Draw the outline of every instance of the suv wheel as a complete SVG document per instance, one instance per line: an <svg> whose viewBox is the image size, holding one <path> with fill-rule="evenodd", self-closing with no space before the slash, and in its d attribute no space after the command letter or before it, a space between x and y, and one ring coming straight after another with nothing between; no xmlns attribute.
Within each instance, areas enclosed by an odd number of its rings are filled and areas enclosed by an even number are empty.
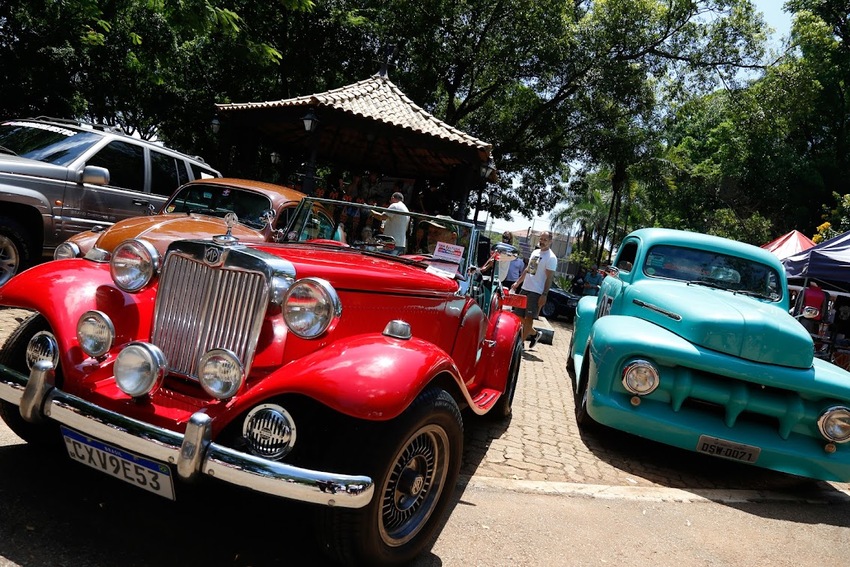
<svg viewBox="0 0 850 567"><path fill-rule="evenodd" d="M15 221L7 217L0 217L0 285L4 284L15 274L27 266L30 259L30 253L24 229Z"/></svg>

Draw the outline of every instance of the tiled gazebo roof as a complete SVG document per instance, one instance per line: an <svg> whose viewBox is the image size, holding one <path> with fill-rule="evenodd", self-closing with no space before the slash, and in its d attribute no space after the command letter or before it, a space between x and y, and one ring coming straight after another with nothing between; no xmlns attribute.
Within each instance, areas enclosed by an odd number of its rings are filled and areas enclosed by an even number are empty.
<svg viewBox="0 0 850 567"><path fill-rule="evenodd" d="M274 101L216 104L219 116L246 132L258 132L271 144L284 149L299 151L315 148L318 156L322 159L352 168L373 169L398 176L427 177L434 179L457 179L462 169L471 178L478 174L479 167L490 159L491 145L439 120L414 103L384 75L377 74L365 80L324 92ZM312 137L305 133L301 118L312 109L320 120L320 127Z"/></svg>
<svg viewBox="0 0 850 567"><path fill-rule="evenodd" d="M491 150L491 145L449 125L430 114L414 103L392 82L385 76L376 74L365 80L321 93L274 101L224 104L216 104L218 111L233 115L235 111L292 107L323 109L330 108L368 119L487 151Z"/></svg>

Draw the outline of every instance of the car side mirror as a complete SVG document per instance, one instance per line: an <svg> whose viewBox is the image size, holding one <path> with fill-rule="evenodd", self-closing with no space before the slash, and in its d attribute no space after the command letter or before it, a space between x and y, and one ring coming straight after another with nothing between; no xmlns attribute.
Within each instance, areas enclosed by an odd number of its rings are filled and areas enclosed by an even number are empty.
<svg viewBox="0 0 850 567"><path fill-rule="evenodd" d="M110 180L110 174L108 169L102 167L86 165L84 168L80 176L80 182L85 184L98 185L108 185Z"/></svg>
<svg viewBox="0 0 850 567"><path fill-rule="evenodd" d="M520 253L518 249L512 245L504 243L498 243L492 246L491 251L499 253L500 259L505 260L513 260L519 257Z"/></svg>
<svg viewBox="0 0 850 567"><path fill-rule="evenodd" d="M810 306L806 306L800 314L795 317L797 318L814 319L820 315L820 311L818 308Z"/></svg>

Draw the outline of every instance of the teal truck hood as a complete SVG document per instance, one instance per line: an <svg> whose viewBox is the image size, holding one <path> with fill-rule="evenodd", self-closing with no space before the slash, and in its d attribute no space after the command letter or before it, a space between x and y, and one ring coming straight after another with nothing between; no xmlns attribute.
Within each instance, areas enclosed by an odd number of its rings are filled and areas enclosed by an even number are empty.
<svg viewBox="0 0 850 567"><path fill-rule="evenodd" d="M813 358L813 341L806 329L779 306L727 291L683 283L654 280L637 282L628 288L623 298L622 314L632 315L652 322L699 346L755 362L798 368L811 368Z"/></svg>

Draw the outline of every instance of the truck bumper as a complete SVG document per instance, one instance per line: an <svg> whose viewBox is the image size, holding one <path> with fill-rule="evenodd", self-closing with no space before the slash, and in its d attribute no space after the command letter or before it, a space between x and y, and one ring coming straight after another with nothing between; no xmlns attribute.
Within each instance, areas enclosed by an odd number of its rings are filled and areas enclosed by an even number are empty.
<svg viewBox="0 0 850 567"><path fill-rule="evenodd" d="M730 460L795 475L827 481L850 482L850 452L847 447L839 447L833 452L826 451L827 441L793 433L785 440L774 432L757 426L740 423L733 427L728 427L715 417L688 410L674 411L668 404L646 399L638 406L631 405L628 395L616 393L605 395L591 382L588 400L588 412L593 419L607 426L642 437L686 450L705 453L701 448L707 436L733 443L757 448L759 452L757 460L749 463L734 459Z"/></svg>
<svg viewBox="0 0 850 567"><path fill-rule="evenodd" d="M28 377L0 364L0 399L18 406L24 419L31 422L52 421L132 452L174 466L180 479L189 481L201 475L206 475L228 483L271 495L303 502L346 508L360 508L368 504L373 496L374 484L368 476L343 475L305 469L258 457L211 442L211 418L201 411L192 415L183 435L110 411L53 387L53 370L49 362L39 361Z"/></svg>

